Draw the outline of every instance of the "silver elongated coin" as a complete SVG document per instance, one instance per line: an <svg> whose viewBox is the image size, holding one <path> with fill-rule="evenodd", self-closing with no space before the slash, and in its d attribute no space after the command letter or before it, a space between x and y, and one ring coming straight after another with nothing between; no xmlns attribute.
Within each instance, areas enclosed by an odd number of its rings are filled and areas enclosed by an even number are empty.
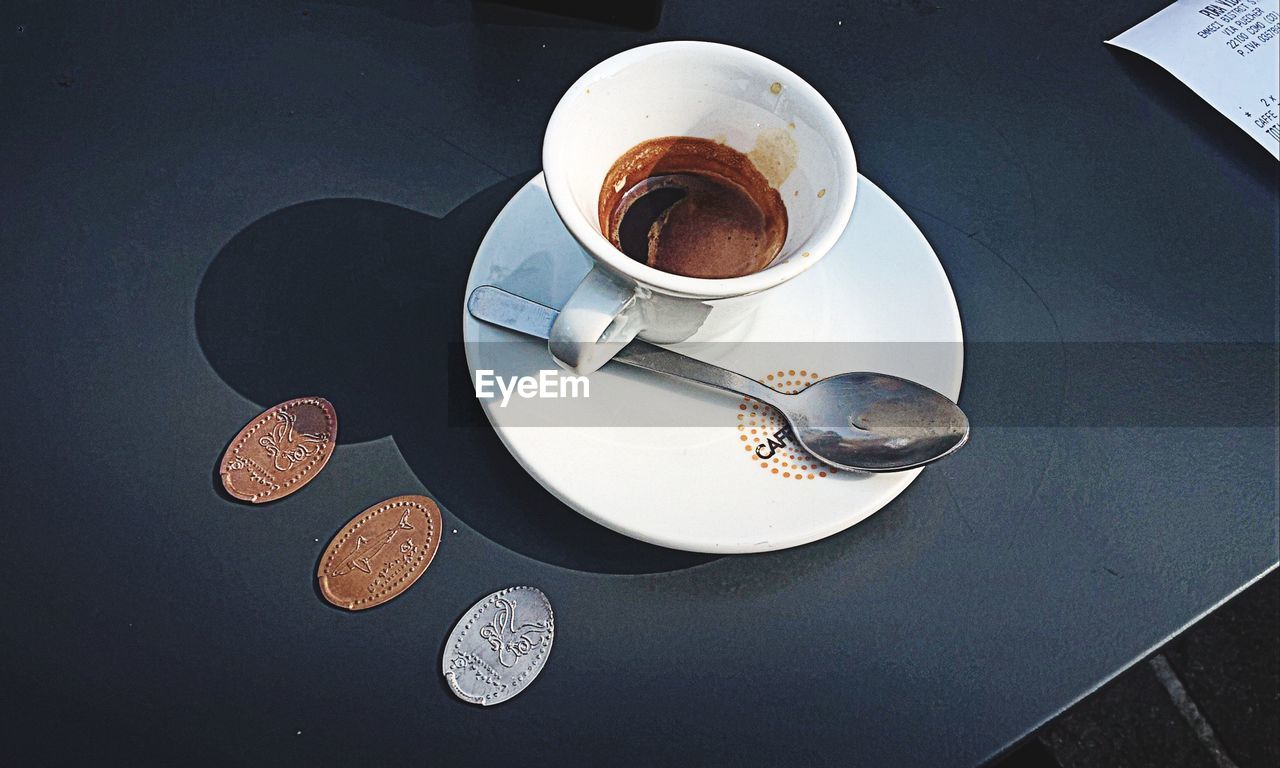
<svg viewBox="0 0 1280 768"><path fill-rule="evenodd" d="M554 636L554 618L550 602L544 593L533 587L517 586L494 592L472 606L453 629L446 644L442 662L442 671L453 692L464 701L489 706L509 699L524 690L541 671L550 652Z"/></svg>

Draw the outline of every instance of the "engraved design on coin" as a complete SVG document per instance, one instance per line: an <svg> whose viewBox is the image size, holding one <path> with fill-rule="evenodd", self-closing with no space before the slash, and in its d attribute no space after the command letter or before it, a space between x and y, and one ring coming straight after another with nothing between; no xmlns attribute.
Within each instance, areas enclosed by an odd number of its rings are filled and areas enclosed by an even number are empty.
<svg viewBox="0 0 1280 768"><path fill-rule="evenodd" d="M260 438L258 442L264 449L267 455L273 459L273 467L280 472L287 472L310 455L314 455L325 442L327 438L324 434L314 432L301 434L300 438L294 434L297 415L284 410L275 411L277 423L267 435Z"/></svg>
<svg viewBox="0 0 1280 768"><path fill-rule="evenodd" d="M449 636L442 661L442 671L452 690L461 700L486 706L502 702L518 694L540 673L550 652L554 636L554 619L550 602L544 593L534 587L516 586L490 594L468 610Z"/></svg>
<svg viewBox="0 0 1280 768"><path fill-rule="evenodd" d="M402 531L416 530L414 526L408 522L410 511L406 510L398 523L385 531L367 538L357 535L354 552L335 569L329 572L330 577L338 577L346 575L357 569L368 575L372 573L371 561ZM401 545L400 552L410 556L416 549L411 538Z"/></svg>
<svg viewBox="0 0 1280 768"><path fill-rule="evenodd" d="M439 509L432 500L424 496L407 495L385 500L365 510L343 527L329 544L317 570L320 592L331 604L350 610L362 610L387 602L407 590L429 566L439 547L442 521Z"/></svg>
<svg viewBox="0 0 1280 768"><path fill-rule="evenodd" d="M243 428L231 442L221 462L220 475L227 492L235 498L253 503L261 503L283 497L297 490L307 483L324 467L332 453L337 427L336 414L331 404L323 398L298 398L275 406L265 411Z"/></svg>
<svg viewBox="0 0 1280 768"><path fill-rule="evenodd" d="M479 635L488 642L492 650L497 651L499 662L505 667L510 668L523 656L527 655L535 646L541 644L542 634L548 631L548 622L532 622L520 624L516 620L516 607L510 600L499 596L495 600L496 610L490 623L480 629Z"/></svg>

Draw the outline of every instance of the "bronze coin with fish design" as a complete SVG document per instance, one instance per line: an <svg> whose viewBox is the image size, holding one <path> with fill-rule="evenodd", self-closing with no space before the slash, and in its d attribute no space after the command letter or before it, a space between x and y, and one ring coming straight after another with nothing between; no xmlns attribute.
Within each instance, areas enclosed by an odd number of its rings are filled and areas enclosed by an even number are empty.
<svg viewBox="0 0 1280 768"><path fill-rule="evenodd" d="M486 706L497 704L522 692L541 672L549 655L554 637L554 617L549 599L538 589L527 586L516 586L492 593L473 606L454 628L446 643L441 669L451 689L461 700Z"/></svg>
<svg viewBox="0 0 1280 768"><path fill-rule="evenodd" d="M242 429L231 442L222 459L219 470L224 487L232 497L253 503L263 503L287 496L310 482L328 462L336 443L337 419L333 406L324 398L304 397L290 400L267 409Z"/></svg>
<svg viewBox="0 0 1280 768"><path fill-rule="evenodd" d="M428 497L417 495L403 495L381 502L365 510L343 527L326 548L317 572L320 592L331 604L350 610L368 609L391 600L414 584L430 564L439 547L442 518L437 505Z"/></svg>

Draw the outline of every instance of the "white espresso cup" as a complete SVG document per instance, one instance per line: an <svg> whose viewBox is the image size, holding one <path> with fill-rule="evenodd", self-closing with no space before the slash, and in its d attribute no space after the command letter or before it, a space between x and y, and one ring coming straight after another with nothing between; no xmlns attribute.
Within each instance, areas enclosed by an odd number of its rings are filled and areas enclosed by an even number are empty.
<svg viewBox="0 0 1280 768"><path fill-rule="evenodd" d="M562 309L550 332L549 351L562 366L580 374L595 371L635 337L658 343L713 340L727 335L761 304L769 291L815 266L835 244L850 220L857 184L856 162L850 139L836 112L815 89L789 70L757 54L725 45L694 40L650 44L612 56L587 72L561 98L550 119L543 145L544 175L553 205L569 231L593 261L593 266ZM598 213L601 189L608 171L624 153L644 141L668 136L687 136L720 141L748 155L781 196L789 218L786 239L778 256L765 269L743 276L719 279L689 277L658 270L624 254L603 235Z"/></svg>

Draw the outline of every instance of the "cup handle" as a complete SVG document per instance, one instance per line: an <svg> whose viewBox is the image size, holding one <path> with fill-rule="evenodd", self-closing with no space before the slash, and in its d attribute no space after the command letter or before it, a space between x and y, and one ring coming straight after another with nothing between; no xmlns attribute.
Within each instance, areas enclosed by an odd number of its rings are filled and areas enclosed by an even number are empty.
<svg viewBox="0 0 1280 768"><path fill-rule="evenodd" d="M640 296L636 286L613 275L596 265L583 279L560 311L550 331L548 345L550 353L559 365L578 374L588 374L597 370L629 343L641 330L639 303Z"/></svg>

